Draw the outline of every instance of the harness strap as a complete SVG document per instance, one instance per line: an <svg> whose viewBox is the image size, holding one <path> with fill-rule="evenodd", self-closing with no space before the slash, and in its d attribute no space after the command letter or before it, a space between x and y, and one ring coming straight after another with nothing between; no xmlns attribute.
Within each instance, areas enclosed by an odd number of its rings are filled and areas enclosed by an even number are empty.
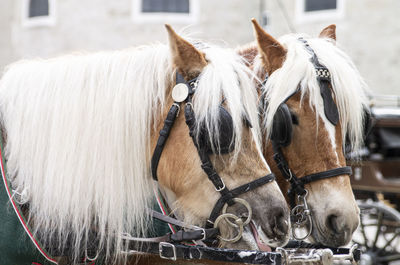
<svg viewBox="0 0 400 265"><path fill-rule="evenodd" d="M196 240L203 240L213 238L215 238L219 232L219 228L208 228L204 229L193 225L187 224L181 221L171 217L162 214L153 210L150 210L150 214L152 217L162 221L168 223L184 228L190 229L195 231L187 231L181 230L173 234L169 234L169 236L165 238L165 241L170 242L176 242Z"/></svg>
<svg viewBox="0 0 400 265"><path fill-rule="evenodd" d="M193 109L190 103L190 97L187 104L186 104L184 112L185 116L185 120L187 125L189 129L189 134L191 137L195 146L196 146L201 162L201 166L203 170L218 192L220 192L222 196L229 196L229 189L225 185L221 178L216 171L206 151L205 151L197 144L195 132L195 117Z"/></svg>
<svg viewBox="0 0 400 265"><path fill-rule="evenodd" d="M162 129L159 133L160 135L157 141L156 147L155 147L151 161L151 165L152 175L153 179L157 181L158 179L157 174L157 170L159 162L160 159L167 139L169 135L171 129L176 119L177 115L179 111L179 105L175 104L173 104L169 110Z"/></svg>
<svg viewBox="0 0 400 265"><path fill-rule="evenodd" d="M298 40L303 43L305 48L311 56L310 60L314 66L316 72L317 78L320 88L320 93L323 99L324 109L325 114L328 120L334 125L338 124L339 119L339 115L337 106L333 99L330 87L329 86L331 83L331 76L328 69L324 65L320 63L318 58L316 54L305 39L299 38Z"/></svg>
<svg viewBox="0 0 400 265"><path fill-rule="evenodd" d="M217 202L216 203L211 213L209 218L206 223L206 228L210 228L213 227L215 221L221 211L221 210L225 204L226 203L234 197L236 197L242 194L255 189L256 188L266 184L275 180L275 175L272 173L265 176L255 180L251 182L240 186L234 189L229 192L229 195L225 196L221 196Z"/></svg>
<svg viewBox="0 0 400 265"><path fill-rule="evenodd" d="M278 168L281 172L285 179L290 183L291 187L289 192L287 193L293 193L293 192L299 195L303 196L306 194L306 190L304 188L304 184L301 183L300 179L296 176L294 172L291 171L287 162L284 156L280 146L274 141L272 141L274 153L273 157L276 163Z"/></svg>
<svg viewBox="0 0 400 265"><path fill-rule="evenodd" d="M306 195L306 190L304 187L304 185L315 181L329 178L341 175L352 175L352 168L348 166L336 168L325 171L320 172L307 175L301 178L297 177L294 172L291 171L287 162L284 156L280 146L276 143L272 142L274 153L273 157L276 163L279 170L286 180L289 181L291 187L288 191L289 202L292 209L296 206L295 197L296 194L302 196Z"/></svg>
<svg viewBox="0 0 400 265"><path fill-rule="evenodd" d="M341 175L351 175L352 173L352 168L349 166L345 166L347 167L342 167L329 170L312 174L308 175L305 176L299 179L299 180L303 185L319 180L333 177Z"/></svg>
<svg viewBox="0 0 400 265"><path fill-rule="evenodd" d="M129 237L123 237L128 245L128 249L134 251L155 254L165 259L175 260L179 259L194 260L206 259L223 262L235 262L251 264L265 264L269 265L276 264L281 264L282 260L281 254L276 252L269 252L253 251L229 249L222 249L203 246L190 246L179 244L174 244L163 242L150 242L146 240L141 242L137 240L132 241Z"/></svg>

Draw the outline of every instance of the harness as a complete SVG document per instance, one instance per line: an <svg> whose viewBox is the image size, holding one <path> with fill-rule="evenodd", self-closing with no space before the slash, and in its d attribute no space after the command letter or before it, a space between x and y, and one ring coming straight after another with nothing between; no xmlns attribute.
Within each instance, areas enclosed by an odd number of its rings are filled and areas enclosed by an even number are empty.
<svg viewBox="0 0 400 265"><path fill-rule="evenodd" d="M275 179L273 173L246 184L230 190L226 186L214 168L208 155L213 151L203 133L197 138L194 130L195 118L192 105L192 97L198 82L197 78L186 82L181 75L177 74L177 84L173 90L174 101L168 113L155 148L151 162L152 168L152 173L154 180L158 180L157 173L157 167L165 144L175 120L180 110L180 103L185 102L185 119L189 129L189 133L196 147L202 163L202 168L221 196L215 205L208 219L204 228L186 224L179 220L151 210L151 216L166 223L172 224L183 229L174 234L167 234L163 236L154 238L137 238L125 233L122 237L125 241L129 254L136 253L148 253L157 255L164 259L175 260L179 259L192 260L208 259L213 261L232 262L251 264L286 264L292 262L322 261L326 259L333 260L346 260L355 261L360 259L360 252L355 246L351 249L334 248L328 249L324 246L307 244L303 242L291 241L288 245L289 249L278 248L272 252L266 252L254 250L223 249L207 246L204 242L216 245L215 235L221 241L234 242L240 239L243 228L251 219L251 208L246 201L236 197L267 183L271 182ZM240 229L238 235L231 239L227 239L219 237L218 222L224 218L228 224ZM245 221L234 215L226 212L227 206L235 203L241 203L248 209L248 217ZM226 128L231 128L229 124L230 114L220 105L220 122ZM225 154L233 150L230 146L222 145L218 151ZM230 138L223 143L231 143L232 131L223 132L223 137ZM298 254L295 248L313 248L305 254ZM198 245L183 245L182 241L193 241ZM180 89L179 93L174 93L174 89ZM187 90L182 88L181 83L186 86Z"/></svg>
<svg viewBox="0 0 400 265"><path fill-rule="evenodd" d="M159 254L161 258L174 259L180 258L189 259L207 258L222 261L237 261L244 262L254 260L254 256L249 254L247 258L240 257L241 250L224 250L207 247L204 242L214 245L220 240L227 242L238 242L242 236L243 227L251 221L252 211L247 201L237 197L242 194L274 181L276 177L272 173L240 186L233 189L228 188L213 166L209 155L213 153L225 154L233 151L233 125L232 118L227 110L221 104L219 108L220 134L219 144L215 150L214 145L210 141L207 129L200 128L200 133L196 135L196 122L193 108L192 99L199 81L198 77L186 82L182 75L176 73L176 84L172 91L174 102L168 112L154 150L151 162L152 175L154 180L158 181L157 170L160 159L168 137L181 108L181 103L185 103L184 110L185 121L189 129L189 134L197 150L201 163L201 167L213 185L216 191L220 193L220 197L214 206L204 228L186 224L174 218L152 211L152 217L185 229L175 233L156 238L135 238L128 235L123 235L129 245L129 249L148 253ZM230 225L238 229L238 234L232 238L224 238L219 235L218 223L224 219ZM227 207L236 203L241 204L248 210L246 220L231 213L226 213ZM182 245L177 243L194 240L201 245L195 246ZM265 259L274 258L274 254L264 254ZM263 258L258 264L267 263Z"/></svg>
<svg viewBox="0 0 400 265"><path fill-rule="evenodd" d="M311 234L312 230L312 221L311 212L307 203L307 199L308 192L304 185L317 181L330 178L345 174L352 175L352 169L348 166L336 168L304 176L300 178L295 175L291 170L281 148L288 146L291 142L293 121L289 108L285 102L298 92L297 90L280 104L273 119L272 133L270 138L274 152L273 156L278 168L283 176L290 184L290 188L288 192L289 201L291 208L291 220L293 237L298 240L303 240ZM313 63L317 76L317 80L320 87L320 92L323 99L324 112L328 120L334 125L338 124L339 118L338 109L332 97L330 88L331 78L329 70L323 65L319 61L314 51L309 45L305 39L299 37L299 41L303 43L306 49L311 55L310 61ZM308 226L307 232L305 236L299 236L297 230ZM265 94L261 101L263 110L266 110ZM264 80L264 84L267 82L268 74ZM297 205L296 202L296 194L297 196Z"/></svg>

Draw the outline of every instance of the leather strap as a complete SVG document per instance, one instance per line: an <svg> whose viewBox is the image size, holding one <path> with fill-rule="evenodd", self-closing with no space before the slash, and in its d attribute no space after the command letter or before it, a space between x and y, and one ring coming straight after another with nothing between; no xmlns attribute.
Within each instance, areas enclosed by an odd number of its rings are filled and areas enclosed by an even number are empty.
<svg viewBox="0 0 400 265"><path fill-rule="evenodd" d="M209 228L203 229L203 228L188 224L176 219L162 214L153 210L150 210L150 214L152 217L162 221L168 223L178 226L182 228L186 228L194 231L190 231L180 230L174 234L170 234L170 236L163 241L169 242L177 242L197 240L201 240L212 239L216 238L216 237L219 232L219 228Z"/></svg>
<svg viewBox="0 0 400 265"><path fill-rule="evenodd" d="M160 130L159 135L156 146L153 153L151 163L152 176L154 180L158 180L157 174L157 170L159 162L160 159L167 139L170 133L170 131L176 119L179 110L179 106L177 104L173 104L170 109L164 122L163 128Z"/></svg>
<svg viewBox="0 0 400 265"><path fill-rule="evenodd" d="M348 255L349 253L349 249L347 248L335 248L326 246L319 244L313 244L303 241L294 240L290 240L284 248L295 249L324 249L329 248L335 256L336 255L340 254L344 255ZM360 249L356 249L353 253L355 261L359 261L361 256L361 251Z"/></svg>
<svg viewBox="0 0 400 265"><path fill-rule="evenodd" d="M322 77L317 77L319 83L321 96L323 97L324 111L325 115L330 122L334 125L338 124L339 119L339 115L337 106L332 97L332 95L331 90L329 86L331 83L330 78Z"/></svg>
<svg viewBox="0 0 400 265"><path fill-rule="evenodd" d="M213 227L215 221L222 209L225 204L226 203L233 198L237 197L242 194L255 189L261 186L271 182L275 180L275 175L272 173L265 176L255 180L251 182L240 186L230 191L227 195L223 196L222 195L216 203L211 213L209 218L206 223L206 228L210 228Z"/></svg>
<svg viewBox="0 0 400 265"><path fill-rule="evenodd" d="M316 54L305 39L299 37L299 41L303 43L305 48L311 55L310 61L312 62L317 73L328 73L325 75L321 75L317 74L317 79L319 83L320 88L320 92L323 99L324 109L325 115L330 122L334 125L338 124L339 119L339 115L337 106L333 99L331 90L329 86L331 83L331 77L328 69L324 65L320 63Z"/></svg>
<svg viewBox="0 0 400 265"><path fill-rule="evenodd" d="M232 262L252 264L264 264L269 265L282 263L282 257L280 253L274 252L249 251L245 250L225 249L202 246L190 246L179 244L174 244L162 242L143 242L128 240L127 239L128 249L133 251L148 253L159 255L161 258L174 260L178 259L195 260L205 259L224 262Z"/></svg>
<svg viewBox="0 0 400 265"><path fill-rule="evenodd" d="M273 157L276 163L278 168L283 176L290 184L290 188L288 191L288 196L290 205L292 208L295 207L295 194L302 196L306 195L306 190L304 187L304 185L315 181L329 178L341 175L351 175L352 171L351 167L347 166L345 167L341 167L307 175L301 178L297 177L294 172L291 171L287 162L284 156L280 146L276 143L272 142L274 153Z"/></svg>
<svg viewBox="0 0 400 265"><path fill-rule="evenodd" d="M342 167L329 170L312 174L304 176L298 180L304 185L315 181L329 178L341 175L351 175L352 173L352 168L349 166L345 166L347 167Z"/></svg>
<svg viewBox="0 0 400 265"><path fill-rule="evenodd" d="M170 133L171 128L172 128L180 109L179 103L174 102L171 107L164 122L163 128L160 130L159 135L155 149L152 156L151 164L152 176L154 180L158 181L157 171L158 165L167 139ZM187 82L185 80L183 76L177 72L176 75L176 84L183 83L187 85L189 90L189 95L193 95L194 91L193 87L196 82L197 78L195 78Z"/></svg>

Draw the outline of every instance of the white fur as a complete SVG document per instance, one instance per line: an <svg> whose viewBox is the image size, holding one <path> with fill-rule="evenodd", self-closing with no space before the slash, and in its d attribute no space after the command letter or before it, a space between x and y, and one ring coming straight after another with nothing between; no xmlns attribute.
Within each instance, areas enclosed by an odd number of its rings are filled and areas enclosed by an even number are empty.
<svg viewBox="0 0 400 265"><path fill-rule="evenodd" d="M305 36L300 36L306 39L317 55L320 62L327 67L332 76L332 86L333 94L339 111L343 141L344 144L347 132L350 139L352 149L358 149L362 143L362 136L364 113L362 108L367 107L366 86L358 71L350 58L329 39L317 38L312 39ZM287 51L287 55L282 67L271 74L264 88L264 92L269 103L267 113L264 118L264 128L266 128L268 134L270 134L272 125L273 117L279 105L290 95L300 87L302 101L306 93L309 97L309 105L316 108L316 119L318 116L325 117L320 90L313 65L310 61L310 55L302 42L298 41L299 35L290 34L279 38L279 42L284 46ZM258 57L256 64L256 73L260 67L261 63Z"/></svg>
<svg viewBox="0 0 400 265"><path fill-rule="evenodd" d="M173 85L175 71L172 66L168 46L160 44L152 46L135 48L119 51L69 55L47 60L22 61L9 66L0 82L0 108L2 124L7 133L6 156L9 176L18 192L28 192L31 216L35 218L36 227L46 235L62 239L71 236L78 256L79 244L87 244L87 234L91 227L96 227L100 238L99 248L105 248L109 256L111 247L118 250L123 246L118 236L125 231L140 237L145 232L148 222L146 212L152 198L152 185L149 162L153 150L150 150L150 134L154 133L154 121L162 119L161 114L165 108L167 88ZM258 147L260 138L256 100L257 95L249 75L249 71L238 56L232 51L214 47L203 49L209 63L202 72L193 104L198 124L205 123L211 132L212 137L218 137L218 106L224 96L233 119L235 132L235 156L240 152L241 134L245 110L253 126L252 130Z"/></svg>

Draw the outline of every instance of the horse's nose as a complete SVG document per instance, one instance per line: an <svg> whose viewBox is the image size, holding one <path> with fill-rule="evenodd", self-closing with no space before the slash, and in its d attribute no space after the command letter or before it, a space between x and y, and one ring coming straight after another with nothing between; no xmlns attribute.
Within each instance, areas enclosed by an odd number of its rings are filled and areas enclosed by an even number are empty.
<svg viewBox="0 0 400 265"><path fill-rule="evenodd" d="M278 206L276 206L271 209L269 221L270 229L276 238L280 240L285 239L289 231L289 213L286 207Z"/></svg>
<svg viewBox="0 0 400 265"><path fill-rule="evenodd" d="M326 220L326 227L329 231L332 237L332 241L333 247L337 247L342 246L348 243L351 239L352 235L354 231L357 227L359 222L358 219L359 218L352 213L341 212L341 213L337 212L333 213L327 215Z"/></svg>

